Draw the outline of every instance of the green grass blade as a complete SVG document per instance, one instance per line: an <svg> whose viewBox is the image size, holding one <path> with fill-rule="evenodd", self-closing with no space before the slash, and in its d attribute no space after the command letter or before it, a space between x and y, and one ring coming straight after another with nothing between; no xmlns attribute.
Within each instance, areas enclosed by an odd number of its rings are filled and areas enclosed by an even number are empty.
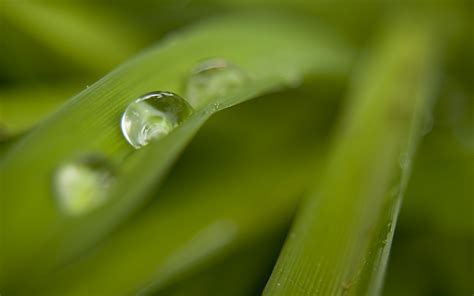
<svg viewBox="0 0 474 296"><path fill-rule="evenodd" d="M4 88L0 92L0 126L2 131L0 131L0 142L4 139L18 135L25 132L55 110L80 88L76 85L70 84L51 86L36 86Z"/></svg>
<svg viewBox="0 0 474 296"><path fill-rule="evenodd" d="M350 101L324 175L317 190L303 206L288 237L270 280L265 289L264 295L377 295L380 290L401 199L409 173L411 160L421 134L424 117L430 108L433 74L431 67L435 50L428 25L406 20L394 24L377 49L356 74Z"/></svg>
<svg viewBox="0 0 474 296"><path fill-rule="evenodd" d="M185 296L189 295L198 296L217 296L221 295L232 296L246 296L259 295L272 268L282 242L280 236L277 242L274 238L263 241L258 240L255 245L244 249L230 255L226 259L205 271L195 276L169 288L152 294L144 294L144 295L167 296Z"/></svg>
<svg viewBox="0 0 474 296"><path fill-rule="evenodd" d="M124 26L122 20L107 11L102 11L97 6L92 10L77 3L39 3L35 1L18 1L6 0L2 2L3 12L2 19L20 29L52 51L64 57L74 65L102 74L140 49L144 44L144 38L139 30L132 30L129 24Z"/></svg>
<svg viewBox="0 0 474 296"><path fill-rule="evenodd" d="M59 270L41 290L48 291L48 295L79 295L87 293L123 295L141 292L159 291L201 270L206 266L213 265L245 245L278 232L288 223L304 183L298 172L292 166L276 166L262 161L263 170L250 170L231 166L232 172L223 171L221 178L200 179L209 183L200 190L197 185L187 183L194 191L175 189L168 194L160 194L165 201L156 203L152 208L143 212L126 226L69 268ZM244 165L251 166L251 162L244 161ZM289 171L292 176L290 181L287 175ZM267 173L269 168L275 173ZM266 175L265 179L261 178L262 174ZM176 204L176 200L184 201ZM116 278L121 278L119 284Z"/></svg>
<svg viewBox="0 0 474 296"><path fill-rule="evenodd" d="M1 281L3 286L20 273L27 274L34 270L43 271L63 262L95 241L140 205L152 186L156 185L182 150L205 121L215 112L261 94L284 87L295 78L311 73L323 73L338 72L346 68L349 57L346 51L339 46L333 37L323 32L318 33L305 22L262 16L233 16L219 19L202 24L188 31L176 35L125 64L69 101L61 109L12 147L0 164L2 185L1 209L2 219L2 260ZM155 90L164 90L182 93L183 82L193 67L201 60L214 57L224 57L240 67L252 77L248 84L197 111L183 124L167 137L138 151L134 151L125 141L120 132L119 119L127 104L142 94ZM97 153L106 156L119 167L117 185L113 190L109 203L86 215L74 218L59 212L52 193L51 176L60 164L84 153ZM33 264L40 258L44 264ZM25 169L35 174L24 174Z"/></svg>
<svg viewBox="0 0 474 296"><path fill-rule="evenodd" d="M155 291L161 293L164 289L217 264L241 249L281 234L282 226L286 228L301 193L312 178L313 166L319 167L322 153L312 154L325 148L325 129L331 125L333 117L325 118L328 113L334 115L335 104L324 107L323 100L302 99L304 92L293 90L250 102L217 115L203 129L187 149L171 172L149 207L139 212L96 246L66 266L43 278L41 283L34 283L31 277L22 279L20 286L5 291L16 295L33 294L37 291L52 295L112 294L116 295ZM308 137L298 134L310 130L313 137ZM289 96L293 96L293 105L288 107L287 100ZM314 97L323 96L324 92L313 92ZM266 112L271 101L273 112ZM295 134L300 140L295 146ZM267 126L272 126L273 130L269 131ZM281 121L284 116L288 121Z"/></svg>

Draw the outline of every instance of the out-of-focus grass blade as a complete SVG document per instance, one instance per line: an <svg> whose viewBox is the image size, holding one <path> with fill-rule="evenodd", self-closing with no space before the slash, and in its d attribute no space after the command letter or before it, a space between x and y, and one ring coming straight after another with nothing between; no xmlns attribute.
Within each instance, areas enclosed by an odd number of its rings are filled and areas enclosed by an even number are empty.
<svg viewBox="0 0 474 296"><path fill-rule="evenodd" d="M183 281L164 290L151 294L157 296L185 296L189 295L198 296L218 296L222 295L231 296L246 296L259 295L278 255L278 251L282 240L268 239L264 240L257 240L255 245L238 251L209 269L202 272L189 279Z"/></svg>
<svg viewBox="0 0 474 296"><path fill-rule="evenodd" d="M471 254L474 247L474 224L472 219L474 211L474 187L471 182L474 178L474 151L464 140L459 138L455 131L456 128L472 128L474 125L459 126L459 122L450 120L455 116L458 121L460 114L470 112L468 106L464 105L459 92L448 83L443 83L445 94L437 101L433 129L424 137L415 161L412 175L407 189L392 248L386 283L383 294L392 296L399 295L411 296L439 292L445 295L461 295L470 294L472 290L472 268L474 264L474 258Z"/></svg>
<svg viewBox="0 0 474 296"><path fill-rule="evenodd" d="M6 89L2 89L0 92L0 140L21 134L26 131L57 108L73 94L79 89L77 85L67 84L66 85L46 86L30 86L14 87Z"/></svg>
<svg viewBox="0 0 474 296"><path fill-rule="evenodd" d="M264 295L377 295L380 290L401 199L409 174L413 154L421 134L426 115L429 111L433 87L433 59L435 52L430 26L421 22L406 20L394 23L381 42L355 75L351 98L330 158L318 188L303 206L288 237L270 280L265 289Z"/></svg>
<svg viewBox="0 0 474 296"><path fill-rule="evenodd" d="M42 44L48 47L54 52L58 53L67 58L74 64L95 71L101 74L133 54L142 47L145 39L139 30L132 31L129 24L125 25L122 21L111 14L100 10L96 5L93 10L75 3L39 3L35 1L20 1L4 0L2 4L2 18L27 33Z"/></svg>
<svg viewBox="0 0 474 296"><path fill-rule="evenodd" d="M177 285L190 276L220 262L225 257L233 256L234 252L265 241L265 248L274 235L281 235L282 227L286 228L299 196L311 179L322 157L325 144L325 131L331 124L333 116L326 118L327 114L334 114L335 103L325 107L324 100L301 99L302 92L293 90L252 102L219 114L204 127L182 156L160 189L151 207L139 212L98 245L67 266L42 279L42 284L34 283L30 278L22 280L20 286L9 291L17 295L34 294L40 291L49 295L114 294L114 295L156 292L160 295L170 285ZM324 92L314 91L314 98L324 96ZM289 96L293 97L294 105L288 106L287 101ZM266 114L270 102L272 106L272 112ZM275 130L268 130L269 125ZM238 121L240 125L233 126Z"/></svg>
<svg viewBox="0 0 474 296"><path fill-rule="evenodd" d="M57 272L57 277L51 277L47 283L48 287L40 287L39 291L47 291L49 295L63 295L102 294L125 295L141 292L145 295L153 291L159 291L199 271L204 267L215 264L236 250L265 236L278 234L289 221L298 197L305 185L304 178L291 166L261 162L262 169L249 169L231 166L231 171L221 170L221 177L199 179L206 185L185 183L187 187L194 191L174 189L169 195L163 192L160 196L163 200L130 221L118 233L113 235L76 264ZM252 162L244 161L245 166L253 166ZM265 174L265 178L258 177Z"/></svg>
<svg viewBox="0 0 474 296"><path fill-rule="evenodd" d="M99 238L139 205L149 191L163 176L174 160L207 118L219 110L284 86L307 73L321 73L338 72L346 69L350 56L332 37L307 23L275 17L241 15L218 19L196 26L192 29L170 38L162 44L149 50L122 66L72 99L56 113L21 140L9 151L0 165L2 185L2 263L1 278L3 286L20 273L25 274L34 270L45 270L66 260ZM164 90L182 93L182 85L192 68L202 59L222 56L237 65L253 78L238 90L220 98L196 112L169 136L138 151L134 151L126 142L120 133L119 120L126 105L142 94L155 90ZM59 211L53 195L51 176L60 164L85 153L102 154L118 166L117 184L112 190L110 201L101 208L79 217L70 217ZM40 257L43 264L37 264Z"/></svg>

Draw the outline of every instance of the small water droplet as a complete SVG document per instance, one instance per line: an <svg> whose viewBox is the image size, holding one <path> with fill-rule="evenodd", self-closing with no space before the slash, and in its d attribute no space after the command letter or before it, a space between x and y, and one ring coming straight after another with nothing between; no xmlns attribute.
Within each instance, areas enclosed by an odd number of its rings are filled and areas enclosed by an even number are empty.
<svg viewBox="0 0 474 296"><path fill-rule="evenodd" d="M390 190L390 196L393 197L397 197L400 192L400 186L398 185L393 186Z"/></svg>
<svg viewBox="0 0 474 296"><path fill-rule="evenodd" d="M410 159L408 154L406 153L401 153L399 159L399 164L402 169L407 169L409 167L410 163Z"/></svg>
<svg viewBox="0 0 474 296"><path fill-rule="evenodd" d="M248 75L242 70L236 66L221 58L215 58L199 63L192 71L186 82L186 96L193 107L197 109L204 106L209 102L225 95L232 91L234 91L248 81Z"/></svg>
<svg viewBox="0 0 474 296"><path fill-rule="evenodd" d="M53 186L57 201L60 207L66 214L74 216L83 214L103 204L107 199L109 188L113 178L112 167L110 163L104 158L96 155L90 155L61 165L54 174Z"/></svg>
<svg viewBox="0 0 474 296"><path fill-rule="evenodd" d="M129 104L122 116L121 123L122 132L127 141L136 149L146 146L152 140L156 140L162 138L168 134L192 114L193 110L191 106L182 98L174 93L158 91L146 94Z"/></svg>
<svg viewBox="0 0 474 296"><path fill-rule="evenodd" d="M299 87L302 83L302 78L299 72L293 71L290 71L286 72L283 78L284 78L287 86L291 88L295 88Z"/></svg>
<svg viewBox="0 0 474 296"><path fill-rule="evenodd" d="M215 111L217 111L221 109L222 108L222 104L218 103L214 103L216 104L213 104Z"/></svg>
<svg viewBox="0 0 474 296"><path fill-rule="evenodd" d="M390 220L387 225L387 228L390 229L391 229L392 225L392 223Z"/></svg>
<svg viewBox="0 0 474 296"><path fill-rule="evenodd" d="M425 116L423 120L421 131L422 135L424 136L431 132L432 128L433 130L434 120L432 112L428 112Z"/></svg>

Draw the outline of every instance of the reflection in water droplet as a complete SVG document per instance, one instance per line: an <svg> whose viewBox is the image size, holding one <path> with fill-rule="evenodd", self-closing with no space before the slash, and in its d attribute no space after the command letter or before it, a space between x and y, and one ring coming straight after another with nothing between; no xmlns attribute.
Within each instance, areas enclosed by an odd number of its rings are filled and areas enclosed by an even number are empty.
<svg viewBox="0 0 474 296"><path fill-rule="evenodd" d="M186 82L186 97L194 108L198 109L204 106L209 102L225 95L232 91L234 91L248 81L248 76L243 70L223 59L217 58L213 59L207 60L197 65L192 71Z"/></svg>
<svg viewBox="0 0 474 296"><path fill-rule="evenodd" d="M58 203L62 211L69 215L75 216L83 214L103 204L107 198L110 185L113 178L112 169L111 165L105 158L97 156L87 156L64 164L58 168L55 173L53 182L54 190Z"/></svg>
<svg viewBox="0 0 474 296"><path fill-rule="evenodd" d="M168 134L192 114L193 110L191 106L182 98L175 94L170 92L163 92L159 91L146 94L129 104L122 116L121 123L122 132L127 141L136 149L140 148L146 145L152 140L160 139Z"/></svg>

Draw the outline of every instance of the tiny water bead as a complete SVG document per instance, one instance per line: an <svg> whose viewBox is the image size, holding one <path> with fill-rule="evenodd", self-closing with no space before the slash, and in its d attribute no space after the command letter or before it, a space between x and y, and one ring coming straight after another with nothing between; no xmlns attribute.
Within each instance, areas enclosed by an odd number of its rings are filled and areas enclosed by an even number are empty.
<svg viewBox="0 0 474 296"><path fill-rule="evenodd" d="M186 97L194 108L198 109L198 108L202 107L212 100L223 96L232 91L234 91L247 82L249 79L248 75L242 70L236 66L221 58L215 58L200 63L194 67L186 82L185 91Z"/></svg>
<svg viewBox="0 0 474 296"><path fill-rule="evenodd" d="M188 104L186 100L175 94L170 92L157 91L146 94L137 99L128 106L122 116L121 123L122 132L125 138L134 148L138 149L149 144L150 141L162 138L168 134L193 113L192 107Z"/></svg>
<svg viewBox="0 0 474 296"><path fill-rule="evenodd" d="M111 183L113 179L113 172L111 164L104 158L95 155L82 157L70 162L68 162L59 167L55 173L53 182L55 194L59 205L62 211L67 214L73 216L77 216L88 212L103 204L107 199Z"/></svg>
<svg viewBox="0 0 474 296"><path fill-rule="evenodd" d="M410 158L408 153L401 153L399 157L399 164L401 168L402 169L404 170L409 168L410 164Z"/></svg>

